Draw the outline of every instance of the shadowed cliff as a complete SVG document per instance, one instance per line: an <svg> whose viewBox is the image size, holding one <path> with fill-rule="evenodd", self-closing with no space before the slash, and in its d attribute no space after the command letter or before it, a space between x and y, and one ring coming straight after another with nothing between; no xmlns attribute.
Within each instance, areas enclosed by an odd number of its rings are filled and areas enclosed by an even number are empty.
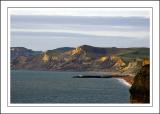
<svg viewBox="0 0 160 114"><path fill-rule="evenodd" d="M150 70L150 65L148 64L146 65L144 65L139 72L139 74L138 72L134 79L134 82L130 89L130 94L131 94L130 98L130 102L133 103L149 103L150 101L150 72L149 68Z"/></svg>

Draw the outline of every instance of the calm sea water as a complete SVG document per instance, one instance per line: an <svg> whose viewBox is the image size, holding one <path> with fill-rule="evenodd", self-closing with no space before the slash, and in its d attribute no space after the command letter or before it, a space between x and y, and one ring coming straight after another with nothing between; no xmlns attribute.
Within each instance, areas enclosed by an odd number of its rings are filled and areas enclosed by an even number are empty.
<svg viewBox="0 0 160 114"><path fill-rule="evenodd" d="M81 74L91 74L91 72L61 72L39 71L11 71L11 103L129 103L129 87L128 87L116 79L106 78L72 78L73 76Z"/></svg>

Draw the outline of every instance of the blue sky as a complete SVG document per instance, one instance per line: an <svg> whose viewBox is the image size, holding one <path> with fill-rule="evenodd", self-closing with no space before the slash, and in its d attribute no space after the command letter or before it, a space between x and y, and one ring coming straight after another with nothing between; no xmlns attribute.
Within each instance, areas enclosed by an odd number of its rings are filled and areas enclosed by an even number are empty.
<svg viewBox="0 0 160 114"><path fill-rule="evenodd" d="M11 47L24 47L29 48L35 50L41 50L45 51L46 50L53 49L61 47L75 47L86 44L99 47L149 47L150 25L149 23L150 21L149 11L142 9L131 9L133 8L127 9L123 8L119 9L107 8L62 8L42 9L32 8L24 9L15 9L11 10Z"/></svg>

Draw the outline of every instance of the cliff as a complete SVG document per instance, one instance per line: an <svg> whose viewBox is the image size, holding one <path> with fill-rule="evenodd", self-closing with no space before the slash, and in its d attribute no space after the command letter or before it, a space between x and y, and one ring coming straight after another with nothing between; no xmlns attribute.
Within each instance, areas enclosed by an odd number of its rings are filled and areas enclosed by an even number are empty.
<svg viewBox="0 0 160 114"><path fill-rule="evenodd" d="M52 50L49 50L33 56L29 56L26 54L21 53L21 51L12 51L11 49L11 59L12 57L11 65L11 69L15 69L15 70L19 69L36 70L40 70L61 71L109 71L118 71L123 72L127 74L126 71L130 71L136 68L140 69L138 68L136 64L130 63L136 58L132 58L132 56L128 56L135 52L138 53L137 59L140 55L140 60L141 62L144 57L149 57L149 49L147 48L117 48L113 47L109 48L95 47L87 45L83 45L76 48L64 47ZM148 53L144 54L143 51L147 51L148 49ZM21 48L17 48L17 50L22 50Z"/></svg>
<svg viewBox="0 0 160 114"><path fill-rule="evenodd" d="M145 64L140 70L137 74L134 79L134 83L132 85L130 89L130 94L131 94L130 98L130 102L133 103L149 103L150 101L150 68L149 64ZM148 63L147 61L146 63Z"/></svg>

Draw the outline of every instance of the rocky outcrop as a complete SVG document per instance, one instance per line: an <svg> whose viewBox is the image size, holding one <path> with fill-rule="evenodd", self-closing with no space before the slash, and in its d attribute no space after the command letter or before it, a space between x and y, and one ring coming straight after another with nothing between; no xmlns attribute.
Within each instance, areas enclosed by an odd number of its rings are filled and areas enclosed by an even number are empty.
<svg viewBox="0 0 160 114"><path fill-rule="evenodd" d="M137 74L134 79L134 83L132 85L130 89L130 94L131 94L130 98L130 102L133 103L149 103L150 101L150 69L149 64L145 64L149 62L145 62L144 66L143 66Z"/></svg>

